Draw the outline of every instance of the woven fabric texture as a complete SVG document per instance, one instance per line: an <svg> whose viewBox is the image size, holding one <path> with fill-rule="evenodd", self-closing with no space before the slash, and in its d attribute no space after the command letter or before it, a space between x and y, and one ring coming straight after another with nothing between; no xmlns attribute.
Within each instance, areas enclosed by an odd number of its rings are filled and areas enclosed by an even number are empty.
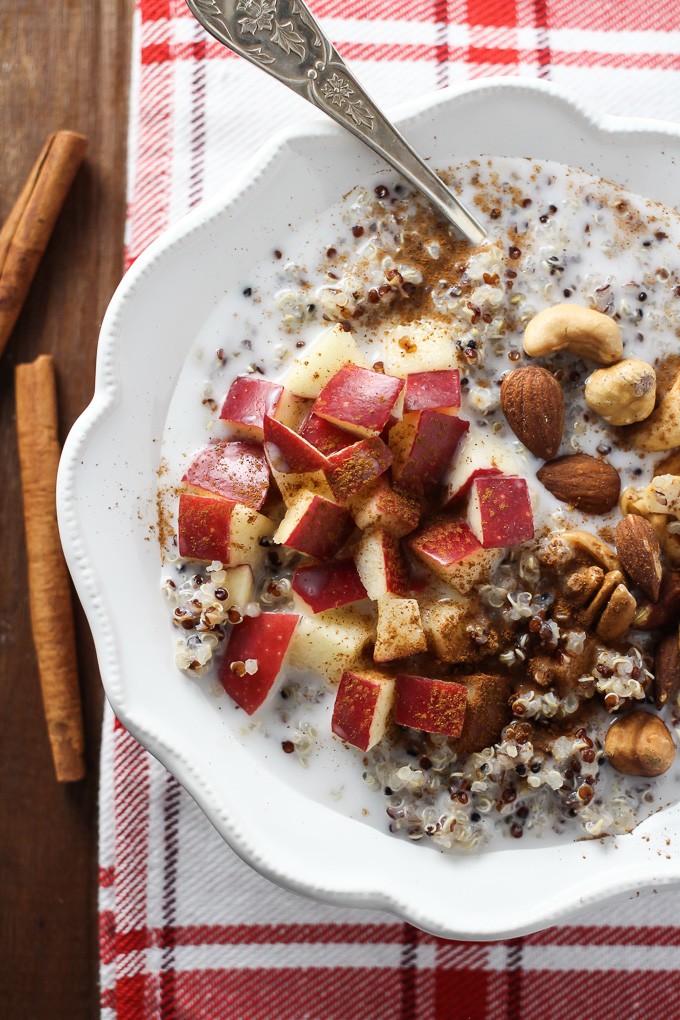
<svg viewBox="0 0 680 1020"><path fill-rule="evenodd" d="M631 901L581 915L572 922L529 937L488 944L454 943L428 936L386 914L322 905L277 888L250 870L225 845L177 782L106 712L104 726L100 807L101 1016L107 1020L350 1020L571 1020L578 1017L647 1020L680 1016L680 892L646 892ZM334 42L378 102L385 107L432 89L491 75L523 75L559 83L602 112L680 120L680 2L673 0L644 5L632 0L398 0L320 0L312 6ZM207 36L179 0L138 0L135 17L129 158L129 203L126 243L128 265L166 227L224 184L274 131L304 116L316 116L305 103ZM520 875L509 895L531 894Z"/></svg>

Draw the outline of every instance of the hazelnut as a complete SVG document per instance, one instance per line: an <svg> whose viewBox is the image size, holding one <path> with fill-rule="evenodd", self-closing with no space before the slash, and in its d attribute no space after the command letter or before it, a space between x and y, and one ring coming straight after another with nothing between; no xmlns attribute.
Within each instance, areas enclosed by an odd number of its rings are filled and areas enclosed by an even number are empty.
<svg viewBox="0 0 680 1020"><path fill-rule="evenodd" d="M670 450L680 445L680 372L678 372L673 384L665 397L644 422L632 429L629 436L631 442L636 448L649 451L665 451Z"/></svg>
<svg viewBox="0 0 680 1020"><path fill-rule="evenodd" d="M648 417L654 409L656 394L656 375L653 367L640 359L628 358L608 367L595 371L587 380L585 386L585 399L589 408L609 424L617 426L628 425L642 421Z"/></svg>
<svg viewBox="0 0 680 1020"><path fill-rule="evenodd" d="M622 774L649 777L659 776L668 770L674 759L675 749L672 737L667 727L659 717L644 711L636 711L616 720L608 730L605 740L605 753L610 764Z"/></svg>
<svg viewBox="0 0 680 1020"><path fill-rule="evenodd" d="M545 309L532 318L526 327L523 342L525 352L534 358L568 349L576 356L605 365L611 365L622 357L623 344L619 326L612 318L598 311L575 304L559 304Z"/></svg>

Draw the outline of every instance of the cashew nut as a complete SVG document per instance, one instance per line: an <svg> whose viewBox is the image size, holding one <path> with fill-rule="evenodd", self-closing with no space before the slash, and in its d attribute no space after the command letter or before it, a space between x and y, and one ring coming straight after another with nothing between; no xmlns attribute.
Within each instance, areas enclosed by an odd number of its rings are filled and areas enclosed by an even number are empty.
<svg viewBox="0 0 680 1020"><path fill-rule="evenodd" d="M574 550L574 554L583 553L596 563L600 564L606 571L620 570L620 562L611 547L598 537L585 531L575 530L556 533L558 538Z"/></svg>
<svg viewBox="0 0 680 1020"><path fill-rule="evenodd" d="M532 318L525 329L523 345L527 355L535 357L551 354L566 348L577 356L608 366L620 360L623 352L623 342L618 324L610 317L598 311L575 304L559 304L545 309Z"/></svg>
<svg viewBox="0 0 680 1020"><path fill-rule="evenodd" d="M632 445L642 450L659 451L669 450L680 445L680 372L679 372L666 396L659 405L645 421L631 430L629 437Z"/></svg>
<svg viewBox="0 0 680 1020"><path fill-rule="evenodd" d="M642 421L650 415L654 409L656 394L656 375L653 367L644 361L634 358L628 358L609 367L597 370L587 379L585 386L585 400L589 408L609 424L617 426L627 425Z"/></svg>

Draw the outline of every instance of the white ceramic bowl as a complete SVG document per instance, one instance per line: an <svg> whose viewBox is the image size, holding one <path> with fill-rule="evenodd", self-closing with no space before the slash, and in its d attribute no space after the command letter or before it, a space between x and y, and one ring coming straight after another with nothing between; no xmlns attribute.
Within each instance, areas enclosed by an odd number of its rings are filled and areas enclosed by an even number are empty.
<svg viewBox="0 0 680 1020"><path fill-rule="evenodd" d="M191 683L182 682L172 662L166 607L159 591L159 553L154 531L160 442L173 389L188 350L220 296L241 277L242 267L266 257L290 224L302 224L382 166L371 153L333 125L318 125L278 137L229 189L198 208L162 236L137 260L112 299L101 330L94 399L72 430L65 447L58 482L59 525L68 563L92 628L107 696L121 721L186 787L227 842L253 867L276 882L327 901L388 909L431 932L454 938L490 939L525 933L556 922L583 905L680 879L680 856L667 857L666 839L680 836L680 806L665 809L622 838L537 848L528 846L470 856L445 856L425 847L401 841L305 799L254 758L232 734L227 718ZM553 87L505 78L439 93L412 104L397 118L407 136L436 166L479 155L531 156L573 164L672 206L676 202L680 162L680 128L665 123L598 116Z"/></svg>

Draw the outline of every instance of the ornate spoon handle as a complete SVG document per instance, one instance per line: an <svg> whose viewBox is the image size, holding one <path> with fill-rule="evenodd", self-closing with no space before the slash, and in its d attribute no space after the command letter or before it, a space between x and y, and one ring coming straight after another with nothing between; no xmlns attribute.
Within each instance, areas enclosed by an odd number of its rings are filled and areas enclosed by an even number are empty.
<svg viewBox="0 0 680 1020"><path fill-rule="evenodd" d="M318 25L303 0L187 0L188 7L207 31L229 48L269 73L346 128L380 155L408 180L473 244L479 244L486 235L485 231L439 178L418 155L367 95Z"/></svg>

